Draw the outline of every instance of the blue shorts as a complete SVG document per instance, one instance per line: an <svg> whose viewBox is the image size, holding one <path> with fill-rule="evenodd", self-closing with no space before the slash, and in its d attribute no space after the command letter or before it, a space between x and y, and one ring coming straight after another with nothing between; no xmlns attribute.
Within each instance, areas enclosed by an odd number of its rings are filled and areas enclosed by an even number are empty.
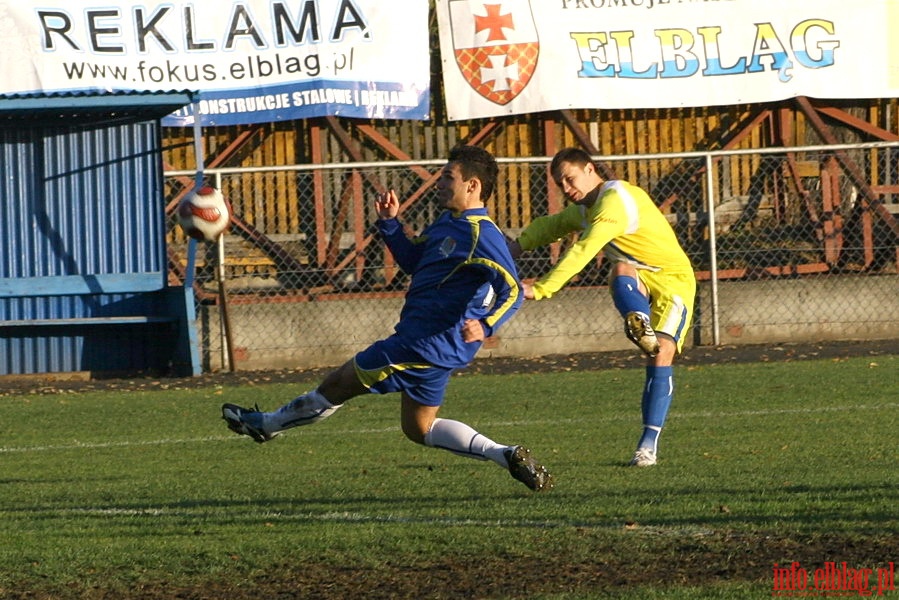
<svg viewBox="0 0 899 600"><path fill-rule="evenodd" d="M427 362L404 345L397 336L393 336L376 342L355 356L354 361L357 378L373 393L405 392L414 401L427 406L442 406L446 386L454 369L435 366Z"/></svg>

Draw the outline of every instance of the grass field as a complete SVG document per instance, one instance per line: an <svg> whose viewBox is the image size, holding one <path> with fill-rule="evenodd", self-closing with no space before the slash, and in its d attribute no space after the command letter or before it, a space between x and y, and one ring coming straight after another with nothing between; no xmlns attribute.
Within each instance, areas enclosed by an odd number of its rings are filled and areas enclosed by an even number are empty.
<svg viewBox="0 0 899 600"><path fill-rule="evenodd" d="M556 474L556 490L534 495L497 466L414 445L398 431L398 396L356 398L326 422L292 431L263 446L228 432L218 408L224 400L272 408L309 387L282 384L148 392L100 392L4 397L0 442L0 599L254 598L767 598L774 593L775 568L798 563L790 574L808 573L807 590L780 590L779 595L810 596L816 568L872 569L870 576L851 580L892 597L889 563L899 561L899 476L896 441L899 403L899 355L870 358L698 366L678 369L675 402L660 444L660 465L649 469L625 468L639 432L641 369L505 375L465 375L453 379L442 416L464 420L501 443L524 443Z"/></svg>

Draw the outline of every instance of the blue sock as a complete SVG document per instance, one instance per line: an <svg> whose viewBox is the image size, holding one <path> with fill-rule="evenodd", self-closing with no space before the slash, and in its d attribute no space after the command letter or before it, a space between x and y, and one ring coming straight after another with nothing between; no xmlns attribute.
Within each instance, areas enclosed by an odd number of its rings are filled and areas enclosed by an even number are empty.
<svg viewBox="0 0 899 600"><path fill-rule="evenodd" d="M646 383L643 394L642 403L642 412L644 431L637 448L648 448L656 452L659 434L664 425L673 396L673 368L669 366L660 367L656 366L648 366L646 370Z"/></svg>
<svg viewBox="0 0 899 600"><path fill-rule="evenodd" d="M629 312L639 312L649 316L650 308L648 299L640 292L637 280L629 276L616 276L611 283L611 291L614 303L617 309L622 316L626 316Z"/></svg>

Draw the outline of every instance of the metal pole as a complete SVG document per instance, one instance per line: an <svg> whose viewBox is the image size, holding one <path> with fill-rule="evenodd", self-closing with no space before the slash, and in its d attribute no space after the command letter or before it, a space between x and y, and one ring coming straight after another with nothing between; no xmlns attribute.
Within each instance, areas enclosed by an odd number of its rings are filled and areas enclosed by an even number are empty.
<svg viewBox="0 0 899 600"><path fill-rule="evenodd" d="M218 261L217 278L218 284L220 324L221 328L223 342L223 364L225 360L225 350L227 353L227 364L230 371L235 373L236 369L236 364L233 347L233 343L226 291L225 286L225 268L224 233L217 238Z"/></svg>
<svg viewBox="0 0 899 600"><path fill-rule="evenodd" d="M716 238L715 215L715 196L713 168L714 164L711 155L706 155L706 180L707 184L709 243L712 317L712 328L713 342L716 346L720 344L719 311Z"/></svg>
<svg viewBox="0 0 899 600"><path fill-rule="evenodd" d="M225 251L225 235L223 232L216 241L217 249L217 277L220 311L220 335L223 340L222 353L222 363L225 364L227 354L227 364L230 371L235 372L237 368L234 352L233 339L226 292ZM222 175L216 172L215 179L215 189L221 190Z"/></svg>

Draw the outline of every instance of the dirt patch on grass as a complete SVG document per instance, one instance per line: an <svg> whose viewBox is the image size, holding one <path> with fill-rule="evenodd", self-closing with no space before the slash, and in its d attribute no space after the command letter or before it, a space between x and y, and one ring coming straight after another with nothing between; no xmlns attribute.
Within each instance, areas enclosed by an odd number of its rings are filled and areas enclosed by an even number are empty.
<svg viewBox="0 0 899 600"><path fill-rule="evenodd" d="M646 544L615 544L621 537L604 535L580 540L579 555L518 556L509 554L455 557L449 547L446 559L435 562L395 563L388 562L371 566L326 563L270 565L261 576L245 581L207 581L185 586L161 582L126 591L82 588L76 584L58 593L20 593L10 590L9 600L61 600L71 598L86 600L217 600L296 599L345 600L349 599L390 600L526 599L562 593L577 594L581 597L614 597L616 593L648 586L659 588L704 587L720 583L742 583L759 598L772 596L774 563L787 566L794 560L810 571L824 566L825 562L845 563L851 568L887 568L889 558L899 555L899 534L867 537L821 536L784 536L775 532L733 535L647 536ZM876 586L877 580L874 574L868 584Z"/></svg>

